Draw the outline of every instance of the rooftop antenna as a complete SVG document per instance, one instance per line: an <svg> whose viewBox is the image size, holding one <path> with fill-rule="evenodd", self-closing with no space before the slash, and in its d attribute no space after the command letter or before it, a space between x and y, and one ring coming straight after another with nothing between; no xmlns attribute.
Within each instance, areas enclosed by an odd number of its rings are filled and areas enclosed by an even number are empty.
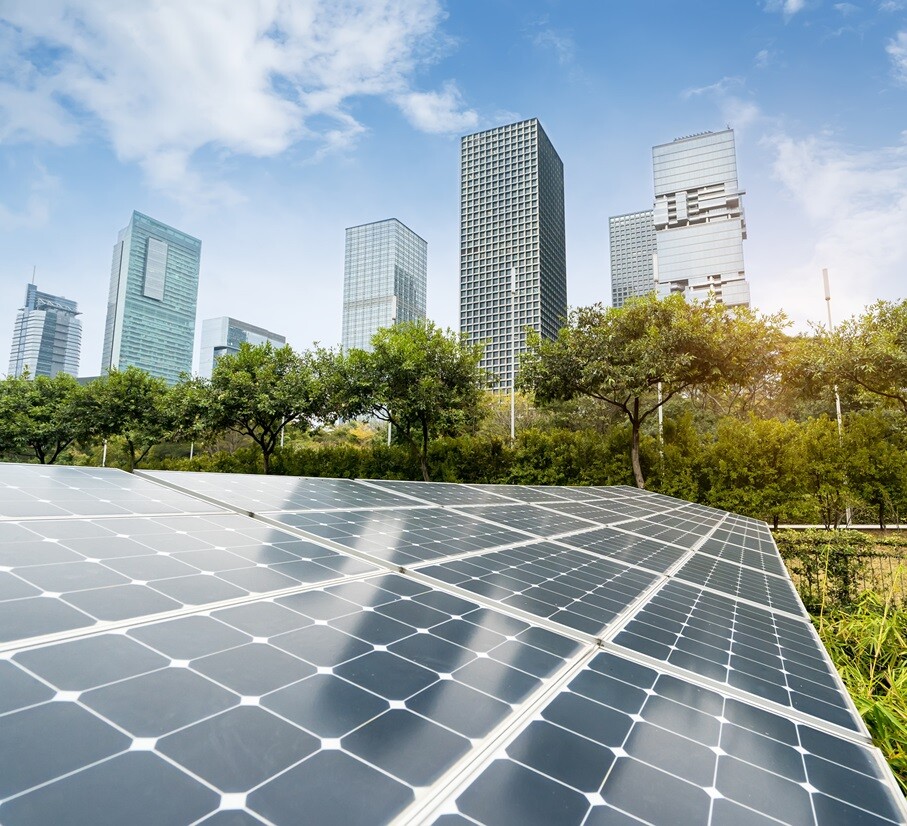
<svg viewBox="0 0 907 826"><path fill-rule="evenodd" d="M31 282L34 286L35 281L36 269L36 265L33 265L33 272Z"/></svg>

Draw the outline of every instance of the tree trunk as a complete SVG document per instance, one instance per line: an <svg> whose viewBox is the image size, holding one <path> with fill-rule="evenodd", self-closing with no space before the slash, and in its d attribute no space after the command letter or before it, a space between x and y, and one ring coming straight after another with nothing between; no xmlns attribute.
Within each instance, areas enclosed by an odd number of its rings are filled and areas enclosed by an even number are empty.
<svg viewBox="0 0 907 826"><path fill-rule="evenodd" d="M638 397L634 401L634 414L631 420L632 426L631 460L636 486L640 489L645 489L645 484L640 461L640 431L639 408L639 401Z"/></svg>
<svg viewBox="0 0 907 826"><path fill-rule="evenodd" d="M263 465L264 474L267 475L270 473L270 454L262 445Z"/></svg>
<svg viewBox="0 0 907 826"><path fill-rule="evenodd" d="M880 530L885 530L885 504L883 500L879 504L879 509L878 513Z"/></svg>
<svg viewBox="0 0 907 826"><path fill-rule="evenodd" d="M430 481L429 471L427 463L428 442L429 443L427 426L423 421L422 430L422 446L419 456L421 469L423 474L423 481L428 482Z"/></svg>

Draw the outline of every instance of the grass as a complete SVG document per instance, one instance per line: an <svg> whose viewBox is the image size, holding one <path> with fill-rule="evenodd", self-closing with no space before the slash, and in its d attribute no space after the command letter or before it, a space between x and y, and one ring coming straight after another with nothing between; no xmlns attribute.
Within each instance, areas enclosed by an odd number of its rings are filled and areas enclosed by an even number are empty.
<svg viewBox="0 0 907 826"><path fill-rule="evenodd" d="M907 609L898 606L891 594L886 599L873 591L865 591L850 605L827 608L813 618L820 635L874 741L889 763L903 791L907 794L907 652ZM898 579L903 578L903 568Z"/></svg>

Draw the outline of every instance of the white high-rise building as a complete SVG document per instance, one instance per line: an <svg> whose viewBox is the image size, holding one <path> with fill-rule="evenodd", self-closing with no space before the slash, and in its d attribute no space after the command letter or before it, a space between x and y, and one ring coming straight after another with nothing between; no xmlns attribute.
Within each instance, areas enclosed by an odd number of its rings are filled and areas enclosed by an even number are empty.
<svg viewBox="0 0 907 826"><path fill-rule="evenodd" d="M342 334L342 347L345 352L354 349L370 350L372 337L379 329L406 322L423 321L426 317L427 267L427 242L397 219L388 219L346 229Z"/></svg>
<svg viewBox="0 0 907 826"><path fill-rule="evenodd" d="M8 376L20 376L27 372L29 377L44 376L52 377L61 372L76 376L79 367L81 340L81 323L76 301L38 291L34 284L27 284L25 305L17 313L14 329L8 372Z"/></svg>
<svg viewBox="0 0 907 826"><path fill-rule="evenodd" d="M689 298L704 298L710 293L726 305L749 305L750 297L749 285L745 279L742 242L747 238L741 191L738 184L734 134L732 128L718 132L705 132L653 147L653 163L655 198L653 213L657 251L657 275L660 295L682 292Z"/></svg>
<svg viewBox="0 0 907 826"><path fill-rule="evenodd" d="M567 313L563 163L538 120L534 118L462 137L461 147L460 329L473 342L486 345L481 366L497 377L496 389L503 390L513 387L520 352L524 351L527 327L550 339L556 337Z"/></svg>
<svg viewBox="0 0 907 826"><path fill-rule="evenodd" d="M203 320L202 326L199 361L199 376L210 379L214 365L220 357L237 353L241 344L245 342L255 346L268 342L279 348L286 344L285 337L227 316Z"/></svg>

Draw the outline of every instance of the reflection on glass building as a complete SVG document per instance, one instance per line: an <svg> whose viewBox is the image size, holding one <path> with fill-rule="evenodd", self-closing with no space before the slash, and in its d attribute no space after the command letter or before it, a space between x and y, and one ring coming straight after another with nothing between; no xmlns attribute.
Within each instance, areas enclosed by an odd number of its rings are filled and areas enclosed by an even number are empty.
<svg viewBox="0 0 907 826"><path fill-rule="evenodd" d="M17 313L14 329L8 372L8 376L20 376L27 372L30 377L43 376L52 377L61 372L74 376L78 374L81 342L81 323L76 301L38 291L34 283L27 285L25 304Z"/></svg>
<svg viewBox="0 0 907 826"><path fill-rule="evenodd" d="M644 295L656 289L653 260L656 250L656 237L652 209L609 218L610 258L612 294L612 306L621 307L629 298Z"/></svg>
<svg viewBox="0 0 907 826"><path fill-rule="evenodd" d="M191 372L195 329L201 241L138 212L134 212L128 226L121 230L114 247L101 371L136 366L173 384L179 380L180 374Z"/></svg>
<svg viewBox="0 0 907 826"><path fill-rule="evenodd" d="M246 343L255 346L269 342L276 347L281 347L287 342L285 337L256 326L228 317L205 319L202 324L199 364L199 375L203 378L210 378L214 366L220 357L237 353L241 343Z"/></svg>
<svg viewBox="0 0 907 826"><path fill-rule="evenodd" d="M460 330L472 341L485 344L482 366L497 377L496 389L511 389L520 352L524 351L527 327L549 338L555 337L567 313L563 163L536 118L462 137L461 148ZM511 270L515 268L515 284L512 284ZM515 318L510 309L515 302Z"/></svg>
<svg viewBox="0 0 907 826"><path fill-rule="evenodd" d="M399 221L393 218L346 229L342 334L342 350L360 349L371 350L371 338L380 329L399 323L424 320L426 316L427 262L427 242Z"/></svg>
<svg viewBox="0 0 907 826"><path fill-rule="evenodd" d="M657 267L660 295L682 292L689 298L705 298L711 291L717 299L728 305L750 305L749 285L745 279L742 242L747 237L741 190L738 185L735 145L733 129L718 132L708 132L678 139L653 148L655 199L653 215L657 246Z"/></svg>

